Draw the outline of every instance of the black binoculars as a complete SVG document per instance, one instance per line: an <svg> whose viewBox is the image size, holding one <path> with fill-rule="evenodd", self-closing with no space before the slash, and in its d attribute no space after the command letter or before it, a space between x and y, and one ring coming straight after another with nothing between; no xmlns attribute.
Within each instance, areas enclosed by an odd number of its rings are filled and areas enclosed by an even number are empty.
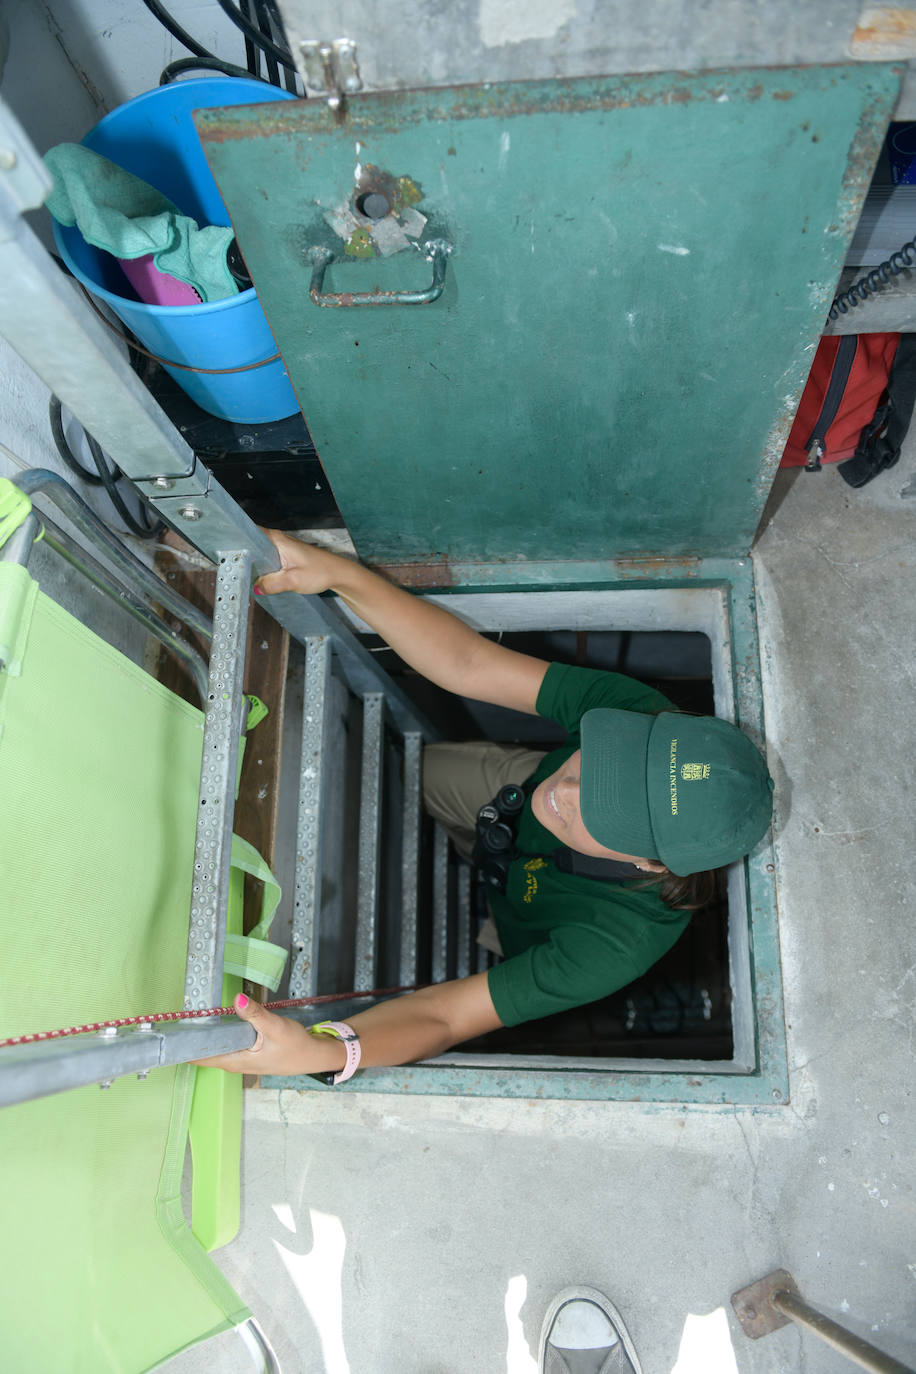
<svg viewBox="0 0 916 1374"><path fill-rule="evenodd" d="M486 881L501 890L505 890L509 866L514 856L515 844L515 822L524 805L525 793L522 787L508 783L502 787L494 799L480 808L477 815L472 861L479 869Z"/></svg>

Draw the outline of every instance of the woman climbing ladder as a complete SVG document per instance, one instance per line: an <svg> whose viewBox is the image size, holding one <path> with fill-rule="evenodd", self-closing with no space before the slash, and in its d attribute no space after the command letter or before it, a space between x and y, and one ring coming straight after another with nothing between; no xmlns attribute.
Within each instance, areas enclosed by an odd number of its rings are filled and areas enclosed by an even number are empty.
<svg viewBox="0 0 916 1374"><path fill-rule="evenodd" d="M708 892L711 871L740 858L756 845L770 824L772 784L763 756L737 727L720 719L679 714L663 695L623 675L545 662L485 639L450 613L392 584L358 563L271 531L282 569L259 580L258 593L334 591L413 668L440 687L465 697L555 719L567 732L566 743L545 755L494 744L432 745L424 753L424 800L466 856L471 852L478 811L509 783L525 794L507 864L489 892L496 948L504 957L488 971L433 986L373 1007L344 1022L307 1028L240 997L236 1011L259 1032L252 1049L206 1061L233 1072L328 1075L328 1081L344 1082L360 1065L394 1065L432 1057L457 1044L504 1025L510 1026L605 997L640 976L672 946Z"/></svg>

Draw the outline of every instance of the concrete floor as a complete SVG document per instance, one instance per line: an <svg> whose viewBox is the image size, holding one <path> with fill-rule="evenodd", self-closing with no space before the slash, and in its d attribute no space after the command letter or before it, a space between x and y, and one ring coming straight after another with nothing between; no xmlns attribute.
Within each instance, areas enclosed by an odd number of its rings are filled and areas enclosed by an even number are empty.
<svg viewBox="0 0 916 1374"><path fill-rule="evenodd" d="M778 797L777 838L781 941L791 1079L791 1103L762 1110L531 1101L429 1099L346 1093L251 1091L246 1096L244 1215L240 1238L216 1256L271 1338L286 1374L466 1374L470 1371L533 1374L542 1312L556 1290L579 1281L603 1289L623 1312L647 1374L824 1374L853 1368L841 1355L791 1325L755 1344L742 1335L728 1295L779 1266L790 1270L808 1300L902 1361L916 1363L912 1072L915 974L912 934L913 824L907 803L916 735L913 705L915 442L896 468L855 493L832 470L779 483L756 550L768 733ZM252 1367L229 1337L174 1361L171 1370L228 1373Z"/></svg>

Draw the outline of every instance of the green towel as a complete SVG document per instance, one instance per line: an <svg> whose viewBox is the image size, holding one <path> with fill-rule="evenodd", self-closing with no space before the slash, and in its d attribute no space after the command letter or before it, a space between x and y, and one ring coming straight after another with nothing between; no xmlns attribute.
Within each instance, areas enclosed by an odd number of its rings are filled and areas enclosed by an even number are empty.
<svg viewBox="0 0 916 1374"><path fill-rule="evenodd" d="M181 213L164 195L136 176L81 144L64 143L53 147L43 158L55 181L46 203L51 215L65 227L76 225L86 242L119 258L130 260L152 254L156 269L191 285L205 303L236 295L239 289L226 264L227 249L233 238L232 228L219 226L199 227L193 219Z"/></svg>

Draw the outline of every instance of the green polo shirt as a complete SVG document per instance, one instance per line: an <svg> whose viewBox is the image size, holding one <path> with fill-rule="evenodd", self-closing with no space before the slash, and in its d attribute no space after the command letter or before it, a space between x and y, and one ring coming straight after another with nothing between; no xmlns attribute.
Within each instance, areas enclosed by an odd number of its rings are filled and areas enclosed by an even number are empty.
<svg viewBox="0 0 916 1374"><path fill-rule="evenodd" d="M668 909L653 888L640 888L637 883L607 883L560 872L549 859L524 855L549 855L561 843L535 819L528 799L519 820L517 842L521 856L511 863L505 893L490 892L489 899L505 958L488 971L488 987L502 1024L511 1026L603 998L639 977L672 946L688 924L690 913ZM580 746L579 725L584 712L600 706L651 713L675 709L663 695L624 675L552 663L548 668L537 701L537 714L554 719L568 732L565 744L547 754L528 782L531 788L550 775Z"/></svg>

